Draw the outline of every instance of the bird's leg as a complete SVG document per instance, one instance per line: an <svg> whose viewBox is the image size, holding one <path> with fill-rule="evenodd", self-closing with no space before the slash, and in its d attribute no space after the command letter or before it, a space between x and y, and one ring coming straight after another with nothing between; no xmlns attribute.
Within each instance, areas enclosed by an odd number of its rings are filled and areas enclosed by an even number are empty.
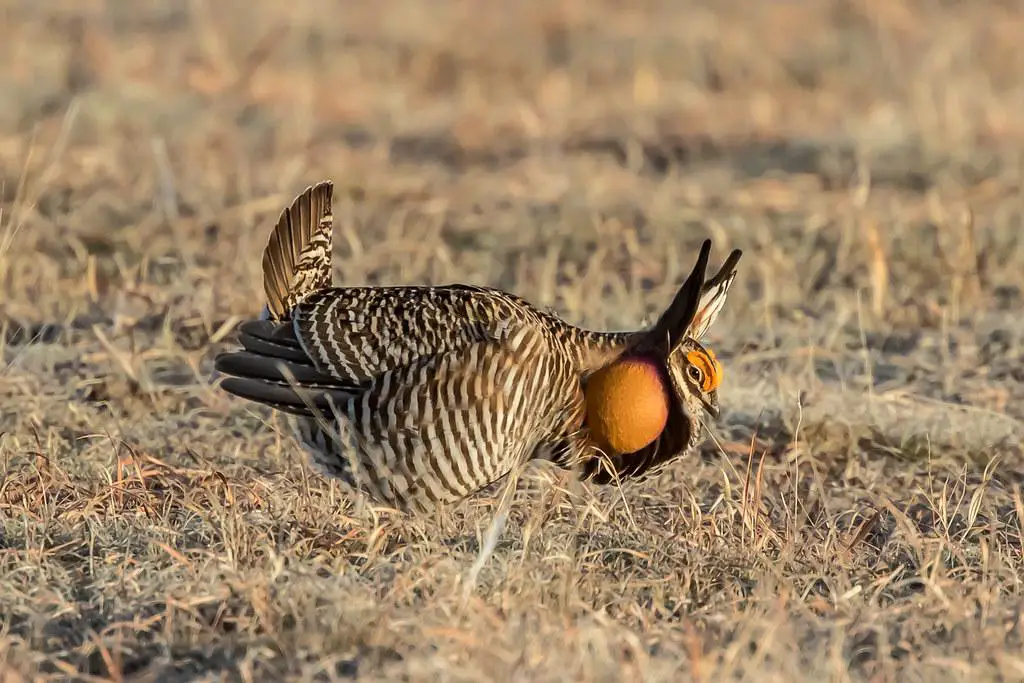
<svg viewBox="0 0 1024 683"><path fill-rule="evenodd" d="M506 525L508 515L521 474L529 464L529 460L524 460L512 469L508 474L497 504L493 519L481 541L479 553L468 573L463 593L463 604L467 601L471 593L475 588L479 574L493 553Z"/></svg>

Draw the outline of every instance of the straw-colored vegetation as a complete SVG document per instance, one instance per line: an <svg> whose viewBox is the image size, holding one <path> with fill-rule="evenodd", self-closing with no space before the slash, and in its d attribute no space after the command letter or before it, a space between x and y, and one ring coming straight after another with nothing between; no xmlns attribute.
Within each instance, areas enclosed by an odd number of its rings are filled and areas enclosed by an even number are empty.
<svg viewBox="0 0 1024 683"><path fill-rule="evenodd" d="M375 2L158 0L6 1L0 9L0 625L0 678L65 680L658 681L979 681L1024 678L1022 591L1024 320L1021 174L1024 149L1024 14L1011 3L848 0L761 2L386 0ZM232 340L232 322L261 306L260 253L277 214L299 190L324 177L336 181L336 269L344 283L479 283L507 288L588 327L625 328L643 324L668 302L706 237L715 240L713 268L735 246L746 252L726 309L708 340L725 367L721 419L702 451L642 485L601 489L539 467L520 488L506 532L467 600L462 589L496 500L489 491L436 519L413 521L355 508L336 485L315 476L276 416L227 396L209 383L211 359Z"/></svg>

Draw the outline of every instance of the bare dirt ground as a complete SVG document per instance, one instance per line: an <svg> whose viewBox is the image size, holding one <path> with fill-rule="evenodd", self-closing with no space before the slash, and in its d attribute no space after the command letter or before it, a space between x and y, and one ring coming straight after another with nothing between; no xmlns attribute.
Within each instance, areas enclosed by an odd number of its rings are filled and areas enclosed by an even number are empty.
<svg viewBox="0 0 1024 683"><path fill-rule="evenodd" d="M196 0L5 1L0 6L0 501L0 677L5 680L720 681L982 681L1023 679L1022 586L1024 319L1021 176L1024 153L1024 12L1016 3L844 0L762 2L390 0L371 2ZM213 355L232 343L231 321L260 310L260 252L279 211L303 188L324 177L336 181L336 273L345 284L470 282L505 287L586 326L618 329L643 325L667 303L706 236L715 239L714 266L735 246L746 250L739 277L710 342L726 366L722 417L702 451L649 482L602 490L541 467L520 490L508 529L474 592L463 601L463 585L496 501L486 492L436 519L413 521L356 509L336 485L313 474L278 417L220 393L208 378Z"/></svg>

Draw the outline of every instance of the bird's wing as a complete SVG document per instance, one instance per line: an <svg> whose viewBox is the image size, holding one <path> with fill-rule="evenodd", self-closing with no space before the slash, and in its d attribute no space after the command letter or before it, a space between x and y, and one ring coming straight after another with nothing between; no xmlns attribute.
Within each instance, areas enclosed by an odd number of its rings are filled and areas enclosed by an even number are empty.
<svg viewBox="0 0 1024 683"><path fill-rule="evenodd" d="M315 366L323 373L355 382L366 382L389 370L409 364L420 358L465 350L475 343L487 341L504 342L514 331L533 324L524 313L524 308L509 297L487 289L464 285L451 285L443 287L340 287L321 291L298 304L292 313L293 335Z"/></svg>
<svg viewBox="0 0 1024 683"><path fill-rule="evenodd" d="M475 344L485 342L504 343L517 331L532 327L512 302L472 286L452 286L444 288L397 287L389 288L356 287L321 290L294 306L287 320L260 319L243 322L237 330L242 349L221 354L215 360L215 370L227 376L220 386L230 393L296 414L309 414L312 405L323 409L330 398L336 404L368 388L375 379L390 371L442 355L466 352Z"/></svg>

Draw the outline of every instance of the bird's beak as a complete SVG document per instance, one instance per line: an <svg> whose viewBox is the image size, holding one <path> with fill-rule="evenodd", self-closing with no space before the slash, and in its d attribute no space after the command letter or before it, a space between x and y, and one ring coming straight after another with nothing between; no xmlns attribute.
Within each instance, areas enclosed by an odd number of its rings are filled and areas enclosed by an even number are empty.
<svg viewBox="0 0 1024 683"><path fill-rule="evenodd" d="M720 416L720 412L717 392L713 392L706 401L702 401L703 405L705 409L713 419L717 420Z"/></svg>

